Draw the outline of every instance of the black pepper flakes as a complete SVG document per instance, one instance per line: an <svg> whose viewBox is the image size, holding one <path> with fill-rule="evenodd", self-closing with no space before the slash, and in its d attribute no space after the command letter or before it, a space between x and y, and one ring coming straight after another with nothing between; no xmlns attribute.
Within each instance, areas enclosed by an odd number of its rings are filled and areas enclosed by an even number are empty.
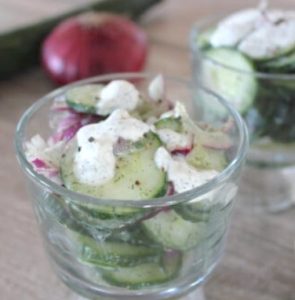
<svg viewBox="0 0 295 300"><path fill-rule="evenodd" d="M88 141L91 143L92 141L93 143L95 139L93 138L95 137L89 137Z"/></svg>
<svg viewBox="0 0 295 300"><path fill-rule="evenodd" d="M79 145L78 150L79 153L81 151L81 147Z"/></svg>
<svg viewBox="0 0 295 300"><path fill-rule="evenodd" d="M135 183L135 185L139 186L140 185L140 181L136 180Z"/></svg>

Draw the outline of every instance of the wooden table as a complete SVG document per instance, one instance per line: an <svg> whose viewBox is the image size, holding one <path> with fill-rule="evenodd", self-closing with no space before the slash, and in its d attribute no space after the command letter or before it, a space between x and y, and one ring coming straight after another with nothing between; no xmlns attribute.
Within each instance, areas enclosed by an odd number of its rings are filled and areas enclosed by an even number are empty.
<svg viewBox="0 0 295 300"><path fill-rule="evenodd" d="M73 299L72 293L62 285L50 269L42 244L29 199L26 195L23 177L16 163L13 145L13 138L16 122L26 107L40 97L54 88L41 71L36 69L0 84L0 149L1 153L0 172L0 300L54 300ZM295 300L295 211L291 210L280 215L254 214L245 208L248 199L241 193L234 215L228 244L225 255L205 289L208 300ZM151 41L150 56L147 69L186 77L190 76L189 55L187 43L189 29L195 19L225 9L236 9L248 5L255 5L257 1L215 0L167 0L165 4L149 13L143 23L149 33ZM2 30L31 21L86 2L90 0L25 0L0 0L0 23ZM294 0L279 1L280 6L294 7Z"/></svg>

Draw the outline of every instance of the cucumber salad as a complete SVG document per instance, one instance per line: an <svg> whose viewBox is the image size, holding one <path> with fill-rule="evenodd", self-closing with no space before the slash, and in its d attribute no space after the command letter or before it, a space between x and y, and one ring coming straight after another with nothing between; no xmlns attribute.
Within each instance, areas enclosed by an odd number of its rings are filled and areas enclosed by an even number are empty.
<svg viewBox="0 0 295 300"><path fill-rule="evenodd" d="M246 121L253 140L262 144L290 144L295 142L295 11L271 9L263 5L256 9L248 9L236 12L223 19L213 26L209 25L206 29L198 33L194 42L204 58L202 63L203 77L205 84L231 101L243 116Z"/></svg>
<svg viewBox="0 0 295 300"><path fill-rule="evenodd" d="M139 91L133 83L123 80L116 80L103 84L90 84L73 86L66 91L64 95L56 98L50 111L49 121L52 131L47 139L37 135L26 143L26 154L35 171L71 191L96 198L97 202L78 201L66 196L51 194L42 200L43 213L50 223L56 223L63 231L63 235L56 244L64 244L61 248L83 268L82 274L103 284L128 289L142 289L149 286L164 284L197 273L205 272L211 266L222 245L231 208L237 189L235 183L226 183L221 189L217 189L190 201L180 201L175 204L153 207L153 200L158 197L167 197L189 191L214 179L229 163L233 143L229 134L232 129L230 120L222 127L214 127L208 124L194 123L181 102L173 102L166 96L164 77L158 75L143 89ZM150 199L150 207L124 205L124 201L139 203ZM104 204L99 203L102 198Z"/></svg>

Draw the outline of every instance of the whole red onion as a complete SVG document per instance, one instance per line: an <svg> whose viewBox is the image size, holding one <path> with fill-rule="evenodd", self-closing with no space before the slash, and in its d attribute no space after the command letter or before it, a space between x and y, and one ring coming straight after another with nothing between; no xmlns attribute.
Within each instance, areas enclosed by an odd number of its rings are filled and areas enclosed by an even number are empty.
<svg viewBox="0 0 295 300"><path fill-rule="evenodd" d="M115 72L134 72L142 70L146 59L147 51L147 40L145 32L132 21L117 15L105 13L97 13L91 12L82 14L78 16L70 18L58 25L47 38L44 43L42 49L42 62L46 72L53 81L59 84L64 84L84 78L96 75Z"/></svg>

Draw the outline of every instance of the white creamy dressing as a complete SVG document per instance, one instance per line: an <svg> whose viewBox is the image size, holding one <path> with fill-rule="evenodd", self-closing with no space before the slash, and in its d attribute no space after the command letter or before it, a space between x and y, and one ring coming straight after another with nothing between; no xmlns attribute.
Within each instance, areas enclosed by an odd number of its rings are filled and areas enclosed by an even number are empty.
<svg viewBox="0 0 295 300"><path fill-rule="evenodd" d="M248 9L233 14L219 23L215 31L209 40L214 47L220 47L224 46L235 47L237 46L240 51L254 59L271 58L277 55L283 54L295 47L295 13L279 10L270 10Z"/></svg>
<svg viewBox="0 0 295 300"><path fill-rule="evenodd" d="M211 44L215 47L228 46L233 46L237 45L240 41L252 31L254 30L257 21L262 17L260 11L255 9L249 9L243 11L237 12L231 15L219 23L217 29L213 34L210 40Z"/></svg>
<svg viewBox="0 0 295 300"><path fill-rule="evenodd" d="M99 109L102 109L104 113L109 113L114 110L106 120L96 124L87 125L81 128L77 133L76 138L78 150L75 154L73 170L76 177L79 182L90 185L102 185L114 177L115 173L116 158L114 152L114 146L120 138L134 142L142 138L144 134L151 130L157 133L170 152L175 149L191 147L192 143L192 136L184 134L180 134L171 130L165 129L155 130L154 126L150 125L130 116L127 110L131 110L135 108L137 104L139 93L134 93L135 86L128 86L124 83L112 82L102 91ZM173 158L170 154L164 147L160 147L156 152L154 159L157 166L163 169L167 172L168 179L173 182L176 192L180 193L202 185L219 173L213 170L209 171L198 171L179 158ZM155 101L163 96L161 77L157 77L150 87L151 90L150 95ZM179 102L177 102L173 110L162 115L162 117L166 117L170 116L187 118L187 114L184 105ZM125 101L125 98L133 98L130 103L124 106L125 109L119 109L113 110L117 107L122 107L120 103ZM126 94L121 95L122 89Z"/></svg>
<svg viewBox="0 0 295 300"><path fill-rule="evenodd" d="M172 130L168 129L158 129L156 132L161 140L165 145L168 150L171 151L178 149L184 149L191 148L192 146L193 139L191 135L184 134L178 133Z"/></svg>
<svg viewBox="0 0 295 300"><path fill-rule="evenodd" d="M158 168L165 170L167 172L168 180L172 182L174 186L175 191L179 193L187 191L197 187L204 184L213 178L218 175L218 172L214 170L206 171L199 171L195 169L188 164L183 160L179 158L173 158L170 154L164 147L160 147L155 154L155 162Z"/></svg>
<svg viewBox="0 0 295 300"><path fill-rule="evenodd" d="M164 79L162 75L157 75L150 83L148 87L148 93L151 99L156 102L163 100L165 94L164 83Z"/></svg>
<svg viewBox="0 0 295 300"><path fill-rule="evenodd" d="M140 97L139 92L134 85L127 81L123 80L114 80L104 87L101 91L99 95L99 100L96 105L97 114L98 113L101 115L107 115L111 113L117 109L124 109L128 111L133 111L139 105L140 101Z"/></svg>
<svg viewBox="0 0 295 300"><path fill-rule="evenodd" d="M294 48L295 48L295 19L291 20L286 20L278 24L269 22L257 29L251 34L242 41L238 47L239 50L254 59L265 59L274 57L285 53Z"/></svg>
<svg viewBox="0 0 295 300"><path fill-rule="evenodd" d="M82 127L77 133L77 143L81 150L76 152L74 160L74 173L79 182L91 185L101 185L114 177L116 160L113 151L114 145L118 140L120 138L132 141L136 141L143 137L144 134L150 130L150 126L143 122L130 116L126 110L118 109L113 112L106 120L96 124L93 124Z"/></svg>

